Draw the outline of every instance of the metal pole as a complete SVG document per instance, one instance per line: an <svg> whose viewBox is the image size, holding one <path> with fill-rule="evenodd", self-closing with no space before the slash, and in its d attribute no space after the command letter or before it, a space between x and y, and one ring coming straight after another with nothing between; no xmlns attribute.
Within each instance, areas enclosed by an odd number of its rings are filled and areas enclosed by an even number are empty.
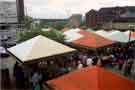
<svg viewBox="0 0 135 90"><path fill-rule="evenodd" d="M129 41L130 43L131 35L131 31L130 29L129 36Z"/></svg>

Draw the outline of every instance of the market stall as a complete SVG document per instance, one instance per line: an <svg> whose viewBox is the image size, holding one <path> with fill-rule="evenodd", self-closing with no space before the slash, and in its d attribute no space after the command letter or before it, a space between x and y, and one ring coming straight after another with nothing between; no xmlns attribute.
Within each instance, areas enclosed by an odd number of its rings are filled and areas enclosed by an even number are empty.
<svg viewBox="0 0 135 90"><path fill-rule="evenodd" d="M85 37L82 37L82 38L72 41L71 43L75 45L89 49L95 49L93 50L104 47L111 45L116 43L112 41L104 38L105 37L102 37L94 33L86 32L88 31L81 30L79 33Z"/></svg>
<svg viewBox="0 0 135 90"><path fill-rule="evenodd" d="M127 79L126 78L111 72L111 71L106 70L102 68L94 66L89 67L85 68L84 68L68 74L63 76L47 82L50 87L54 90L66 90L64 89L69 90L91 90L89 89L96 90L109 90L107 89L112 90L134 90L135 86L135 83Z"/></svg>
<svg viewBox="0 0 135 90"><path fill-rule="evenodd" d="M21 43L13 47L7 49L9 53L15 57L17 61L21 62L26 68L27 66L27 71L29 68L29 72L33 71L30 69L33 69L38 66L38 69L42 69L41 70L46 72L47 70L50 74L52 71L50 69L51 66L53 70L57 68L54 67L61 63L63 63L64 60L63 55L65 55L69 53L75 52L76 50L74 49L57 42L40 35L38 36L37 36L31 39Z"/></svg>

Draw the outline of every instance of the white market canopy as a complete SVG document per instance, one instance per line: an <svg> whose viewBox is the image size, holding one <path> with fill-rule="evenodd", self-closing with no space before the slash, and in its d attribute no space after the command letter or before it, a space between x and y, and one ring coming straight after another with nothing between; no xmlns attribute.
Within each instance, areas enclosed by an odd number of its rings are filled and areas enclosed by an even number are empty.
<svg viewBox="0 0 135 90"><path fill-rule="evenodd" d="M91 32L95 32L93 29L89 28L87 29L86 30L86 31Z"/></svg>
<svg viewBox="0 0 135 90"><path fill-rule="evenodd" d="M74 28L76 29L70 29L67 31L65 32L74 32L79 33L77 32L82 31L78 28Z"/></svg>
<svg viewBox="0 0 135 90"><path fill-rule="evenodd" d="M76 50L64 45L52 40L40 35L38 36L37 36L31 39L17 45L10 48L8 48L8 51L11 53L23 62L25 62L35 60L41 58L43 58L56 55L62 54L74 51Z"/></svg>
<svg viewBox="0 0 135 90"><path fill-rule="evenodd" d="M42 31L50 31L52 29L48 28L42 28Z"/></svg>
<svg viewBox="0 0 135 90"><path fill-rule="evenodd" d="M79 34L79 31L82 31L78 28L74 29L71 29L67 31L66 30L63 34L65 35L65 41L67 42L71 42L75 40L79 39L83 37L83 35Z"/></svg>
<svg viewBox="0 0 135 90"><path fill-rule="evenodd" d="M135 39L126 35L122 32L118 31L114 31L110 33L107 35L107 37L108 39L119 42L125 43L129 42L129 37L130 39L130 41L134 41Z"/></svg>
<svg viewBox="0 0 135 90"><path fill-rule="evenodd" d="M135 39L135 32L131 31L127 30L129 31L125 31L124 34L128 36L130 36L131 33L131 37Z"/></svg>
<svg viewBox="0 0 135 90"><path fill-rule="evenodd" d="M130 31L128 30L124 32L125 35L129 35L130 33Z"/></svg>
<svg viewBox="0 0 135 90"><path fill-rule="evenodd" d="M102 30L98 30L100 31L96 31L95 33L105 38L110 40L119 42L124 43L130 42L129 41L129 36L127 35L125 35L125 33L115 30L109 32ZM131 37L130 40L130 41L134 41L135 39Z"/></svg>
<svg viewBox="0 0 135 90"><path fill-rule="evenodd" d="M110 33L104 30L97 30L99 31L93 32L101 36L105 37Z"/></svg>

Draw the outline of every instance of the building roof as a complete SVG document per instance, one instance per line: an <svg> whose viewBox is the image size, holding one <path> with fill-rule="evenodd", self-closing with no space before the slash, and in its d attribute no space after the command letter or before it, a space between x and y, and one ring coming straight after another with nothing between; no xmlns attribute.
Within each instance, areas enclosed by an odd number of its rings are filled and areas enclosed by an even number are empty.
<svg viewBox="0 0 135 90"><path fill-rule="evenodd" d="M134 90L135 86L135 83L131 81L130 81L124 77L111 72L102 68L94 66L89 67L85 68L84 68L73 72L58 78L47 82L48 84L54 88L54 90L66 90L64 89L69 90Z"/></svg>
<svg viewBox="0 0 135 90"><path fill-rule="evenodd" d="M99 13L97 12L99 11L97 11L93 9L86 13L86 14L90 15L91 13L93 15L94 13L94 15Z"/></svg>
<svg viewBox="0 0 135 90"><path fill-rule="evenodd" d="M59 43L47 38L43 36L39 35L40 36L37 36L31 39L17 45L10 48L8 48L8 51L11 53L23 62L31 61L41 58L43 58L56 55L62 54L70 52L75 51L75 49L71 48Z"/></svg>
<svg viewBox="0 0 135 90"><path fill-rule="evenodd" d="M71 42L74 44L75 44L88 47L93 48L98 48L113 44L114 43L116 43L110 40L106 39L105 38L98 35L97 34L85 31L81 30L83 31L78 32L84 36L84 37L81 38Z"/></svg>

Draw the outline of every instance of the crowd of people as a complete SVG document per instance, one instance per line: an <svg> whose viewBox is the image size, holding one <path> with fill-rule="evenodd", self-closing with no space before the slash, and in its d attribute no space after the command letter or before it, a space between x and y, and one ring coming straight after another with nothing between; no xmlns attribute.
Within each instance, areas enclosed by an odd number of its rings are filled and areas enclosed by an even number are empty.
<svg viewBox="0 0 135 90"><path fill-rule="evenodd" d="M46 86L50 87L44 82L46 81L57 77L70 72L76 70L80 69L84 67L95 65L102 67L104 67L109 66L113 68L113 67L118 66L118 70L122 70L123 69L123 65L125 64L124 71L123 75L130 75L131 73L132 66L135 58L135 49L134 45L129 45L131 46L123 47L111 47L103 49L98 51L94 54L88 51L80 51L70 54L63 56L63 60L51 60L40 63L37 65L35 65L35 66L30 74L30 77L27 77L27 74L26 76L23 69L16 61L16 63L14 67L14 76L16 80L17 89L18 88L23 88L28 85L26 83L27 80L27 83L31 83L33 90L41 90L42 86L42 83L46 84ZM41 66L44 66L42 70ZM40 66L40 70L39 68Z"/></svg>

